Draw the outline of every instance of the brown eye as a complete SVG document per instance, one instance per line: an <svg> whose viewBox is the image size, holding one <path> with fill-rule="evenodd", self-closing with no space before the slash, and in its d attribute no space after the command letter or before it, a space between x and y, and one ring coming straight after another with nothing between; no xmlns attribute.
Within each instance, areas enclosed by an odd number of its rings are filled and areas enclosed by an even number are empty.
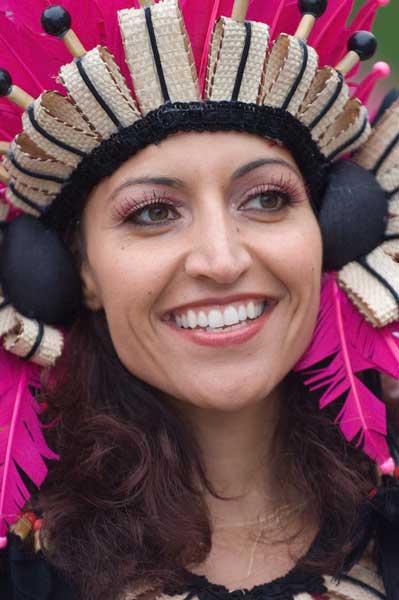
<svg viewBox="0 0 399 600"><path fill-rule="evenodd" d="M244 210L254 210L268 212L276 212L282 209L290 203L290 199L285 193L275 190L265 192L261 192L251 197L245 204Z"/></svg>
<svg viewBox="0 0 399 600"><path fill-rule="evenodd" d="M170 209L164 205L159 205L161 206L154 206L148 209L148 215L151 221L161 221L167 219Z"/></svg>
<svg viewBox="0 0 399 600"><path fill-rule="evenodd" d="M165 203L156 203L158 204L149 205L137 210L127 219L135 224L146 226L167 224L169 222L179 217L176 212L172 207Z"/></svg>

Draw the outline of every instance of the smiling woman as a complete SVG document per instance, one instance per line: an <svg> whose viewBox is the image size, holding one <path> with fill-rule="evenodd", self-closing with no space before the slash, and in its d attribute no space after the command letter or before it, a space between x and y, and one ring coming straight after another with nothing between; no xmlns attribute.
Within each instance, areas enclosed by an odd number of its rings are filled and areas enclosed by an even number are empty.
<svg viewBox="0 0 399 600"><path fill-rule="evenodd" d="M144 1L132 8L119 1L119 36L114 8L101 0L83 3L96 27L92 37L80 2L68 0L70 11L36 0L29 9L40 14L45 33L62 38L75 59L67 64L57 41L39 33L19 0L0 1L0 25L14 34L18 19L28 19L25 34L53 57L68 95L31 88L32 70L16 73L15 83L27 83L26 91L14 85L8 72L0 69L0 94L8 96L0 110L12 127L10 99L26 111L4 148L4 193L0 269L1 398L0 425L0 597L12 600L173 600L255 599L304 600L399 598L399 453L396 415L379 400L378 371L399 378L399 261L399 99L393 91L371 125L365 105L370 78L351 90L344 77L375 51L375 40L369 31L379 3L369 0L350 27L344 26L352 1L300 0L198 2L187 0Z"/></svg>

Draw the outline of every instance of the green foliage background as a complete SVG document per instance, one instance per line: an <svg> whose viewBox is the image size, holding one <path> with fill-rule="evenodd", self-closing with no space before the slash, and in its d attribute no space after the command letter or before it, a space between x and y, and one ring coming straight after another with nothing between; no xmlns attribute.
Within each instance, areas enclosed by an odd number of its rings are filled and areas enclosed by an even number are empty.
<svg viewBox="0 0 399 600"><path fill-rule="evenodd" d="M383 60L389 63L392 69L392 74L390 84L399 88L399 0L391 0L390 4L381 8L378 13L375 24L374 32L378 40L378 48L377 55L372 59L374 62L378 60ZM357 0L355 5L356 10L364 4L364 0Z"/></svg>

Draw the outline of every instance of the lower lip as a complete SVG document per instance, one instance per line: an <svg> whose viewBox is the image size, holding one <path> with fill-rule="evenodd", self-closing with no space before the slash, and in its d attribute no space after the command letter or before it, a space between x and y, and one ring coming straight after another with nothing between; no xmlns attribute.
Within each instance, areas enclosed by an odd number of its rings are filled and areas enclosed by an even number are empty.
<svg viewBox="0 0 399 600"><path fill-rule="evenodd" d="M244 343L255 336L262 328L265 324L275 306L275 305L266 308L262 315L249 324L242 328L224 333L215 333L203 331L199 329L187 329L181 328L170 321L166 323L172 330L198 345L214 347L222 347L239 345Z"/></svg>

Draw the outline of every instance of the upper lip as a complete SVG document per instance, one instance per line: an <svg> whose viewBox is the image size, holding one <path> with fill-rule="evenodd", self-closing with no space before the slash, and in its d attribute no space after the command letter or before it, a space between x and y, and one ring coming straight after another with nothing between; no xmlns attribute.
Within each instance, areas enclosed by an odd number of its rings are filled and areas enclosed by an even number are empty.
<svg viewBox="0 0 399 600"><path fill-rule="evenodd" d="M248 301L257 299L269 302L274 302L276 298L267 294L251 293L244 293L221 297L208 297L197 300L179 305L164 311L164 316L174 313L183 312L191 308L215 305L225 305L241 301L248 302Z"/></svg>

